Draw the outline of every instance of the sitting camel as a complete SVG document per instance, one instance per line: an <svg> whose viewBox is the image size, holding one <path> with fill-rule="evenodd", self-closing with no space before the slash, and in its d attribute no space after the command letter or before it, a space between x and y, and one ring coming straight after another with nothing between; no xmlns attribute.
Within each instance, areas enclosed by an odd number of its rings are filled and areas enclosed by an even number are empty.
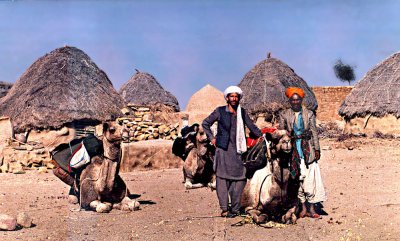
<svg viewBox="0 0 400 241"><path fill-rule="evenodd" d="M128 197L130 193L125 183L119 175L119 163L121 150L120 145L121 141L122 127L114 122L105 122L103 125L103 133L102 140L104 152L102 155L98 155L91 157L90 163L83 167L82 171L77 171L76 178L58 166L54 171L54 174L67 184L71 186L70 201L77 203L79 200L81 208L95 210L98 212L109 212L113 208L125 210L137 210L139 207L139 202L132 200Z"/></svg>
<svg viewBox="0 0 400 241"><path fill-rule="evenodd" d="M179 156L184 160L183 172L184 182L184 186L188 189L200 188L207 186L215 190L215 174L213 168L213 158L215 150L214 146L210 144L204 131L198 124L194 124L181 130L183 137L180 143L174 143L175 148L181 149L181 153L177 153L174 149L174 153Z"/></svg>
<svg viewBox="0 0 400 241"><path fill-rule="evenodd" d="M292 149L291 140L287 132L277 130L272 135L271 158L268 162L266 167L256 171L251 179L248 180L242 195L241 203L247 213L251 215L255 223L263 223L272 219L277 219L285 223L295 223L297 219L296 215L298 204L297 191L299 186L299 182L291 177L289 167Z"/></svg>

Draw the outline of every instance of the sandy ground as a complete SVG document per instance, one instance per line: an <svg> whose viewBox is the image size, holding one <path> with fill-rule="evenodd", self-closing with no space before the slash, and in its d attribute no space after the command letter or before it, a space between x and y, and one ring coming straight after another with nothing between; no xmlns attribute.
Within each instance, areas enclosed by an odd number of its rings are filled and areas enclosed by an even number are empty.
<svg viewBox="0 0 400 241"><path fill-rule="evenodd" d="M108 214L99 214L87 211L74 211L78 207L67 203L66 195L69 188L50 173L42 174L31 172L24 174L0 174L0 213L15 215L23 210L33 217L35 226L29 229L22 229L14 231L0 231L0 240L174 240L400 240L400 180L400 140L351 139L341 143L331 140L322 140L320 145L324 148L320 165L328 195L328 199L324 204L324 211L328 214L319 219L301 218L297 224L280 227L265 228L249 223L239 226L231 226L244 218L227 219L219 217L219 210L216 194L208 189L185 190L182 183L182 174L180 169L158 170L127 173L121 174L132 192L139 195L138 199L141 203L141 210L134 212L126 212L115 210Z"/></svg>

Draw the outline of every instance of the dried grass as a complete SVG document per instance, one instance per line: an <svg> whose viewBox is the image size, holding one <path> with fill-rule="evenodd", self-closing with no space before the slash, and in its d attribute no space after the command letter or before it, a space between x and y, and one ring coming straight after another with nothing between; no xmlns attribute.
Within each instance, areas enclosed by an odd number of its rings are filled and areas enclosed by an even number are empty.
<svg viewBox="0 0 400 241"><path fill-rule="evenodd" d="M169 92L163 89L163 88L155 78L155 77L148 73L142 72L136 69L136 72L129 81L120 88L119 93L126 103L131 103L135 105L151 106L157 104L163 104L169 106L173 108L175 112L179 112L180 110L179 104L175 96Z"/></svg>
<svg viewBox="0 0 400 241"><path fill-rule="evenodd" d="M364 117L368 115L379 117L384 116L388 114L392 114L398 118L400 118L400 70L400 53L395 53L376 66L365 75L354 87L350 94L346 98L339 109L339 114L347 119L351 119L357 117Z"/></svg>
<svg viewBox="0 0 400 241"><path fill-rule="evenodd" d="M57 129L68 123L78 120L82 120L99 122L110 120L121 114L120 110L124 104L122 99L116 91L105 73L82 51L74 47L63 47L54 50L48 54L40 58L31 65L16 82L7 95L1 99L0 108L0 115L11 117L14 129L19 132L29 129Z"/></svg>
<svg viewBox="0 0 400 241"><path fill-rule="evenodd" d="M305 96L304 103L308 109L315 111L318 107L318 104L315 96L311 89L304 80L295 73L294 70L280 60L273 58L268 58L259 63L247 73L239 84L244 93L241 103L253 117L261 113L265 113L276 114L279 110L284 109L289 107L287 98L285 95L286 88L291 86L300 87L305 91Z"/></svg>

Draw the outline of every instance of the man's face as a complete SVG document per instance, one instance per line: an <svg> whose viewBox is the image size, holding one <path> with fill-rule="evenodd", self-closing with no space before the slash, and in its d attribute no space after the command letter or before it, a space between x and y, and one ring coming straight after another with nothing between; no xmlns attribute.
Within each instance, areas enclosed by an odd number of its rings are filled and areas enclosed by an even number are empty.
<svg viewBox="0 0 400 241"><path fill-rule="evenodd" d="M289 102L293 111L297 112L301 110L302 102L303 99L299 96L300 95L295 94L289 99Z"/></svg>
<svg viewBox="0 0 400 241"><path fill-rule="evenodd" d="M236 93L232 93L228 95L226 99L228 104L234 107L238 105L240 100L240 95Z"/></svg>

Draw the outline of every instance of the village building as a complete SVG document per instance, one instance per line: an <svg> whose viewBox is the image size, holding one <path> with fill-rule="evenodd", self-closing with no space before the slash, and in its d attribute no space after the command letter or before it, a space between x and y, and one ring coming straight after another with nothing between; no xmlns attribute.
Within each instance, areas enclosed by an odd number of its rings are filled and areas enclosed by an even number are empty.
<svg viewBox="0 0 400 241"><path fill-rule="evenodd" d="M291 86L303 88L305 95L303 103L307 108L313 111L317 111L318 105L315 95L312 90L302 78L295 73L293 69L283 62L275 58L268 56L268 58L260 62L248 72L245 75L238 86L242 89L244 93L241 104L256 121L257 125L262 128L276 122L277 115L280 110L290 107L286 96L285 95L286 88Z"/></svg>
<svg viewBox="0 0 400 241"><path fill-rule="evenodd" d="M400 53L395 53L371 69L354 87L350 93L345 99L339 109L339 114L346 120L345 132L353 134L364 134L368 135L381 134L400 135L400 113L399 109L400 101L400 77L399 73L400 65Z"/></svg>
<svg viewBox="0 0 400 241"><path fill-rule="evenodd" d="M115 89L106 74L80 49L68 46L56 49L41 57L31 65L15 83L6 96L0 99L0 113L2 126L8 126L14 132L14 139L19 144L28 143L14 148L45 154L60 143L66 143L75 138L95 132L95 126L104 121L113 120L121 114L120 109L124 106L124 102ZM22 157L18 160L10 157L13 153L7 153L3 150L4 159L11 158L8 162L24 160L23 165L31 165L30 161L40 162L37 156L27 157ZM3 136L2 139L9 139L13 136ZM32 153L24 153L28 156ZM12 125L6 124L11 121Z"/></svg>
<svg viewBox="0 0 400 241"><path fill-rule="evenodd" d="M188 124L191 125L195 123L201 124L204 119L214 111L217 107L221 106L226 105L226 101L222 92L213 86L208 84L202 88L191 96L188 102L186 109L186 113L188 113Z"/></svg>

